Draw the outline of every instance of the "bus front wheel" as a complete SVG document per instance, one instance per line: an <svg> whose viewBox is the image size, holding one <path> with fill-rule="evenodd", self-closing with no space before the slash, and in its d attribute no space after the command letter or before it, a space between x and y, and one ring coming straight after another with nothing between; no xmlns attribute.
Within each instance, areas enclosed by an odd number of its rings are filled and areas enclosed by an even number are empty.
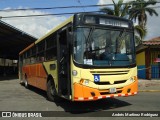
<svg viewBox="0 0 160 120"><path fill-rule="evenodd" d="M54 82L51 81L53 80L49 80L47 83L47 96L49 101L51 101L55 102L59 99L58 98L56 90L54 83Z"/></svg>

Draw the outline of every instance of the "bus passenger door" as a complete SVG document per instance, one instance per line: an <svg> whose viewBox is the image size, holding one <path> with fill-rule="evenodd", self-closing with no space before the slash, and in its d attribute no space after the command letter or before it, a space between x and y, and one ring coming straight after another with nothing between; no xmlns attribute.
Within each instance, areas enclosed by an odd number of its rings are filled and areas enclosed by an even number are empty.
<svg viewBox="0 0 160 120"><path fill-rule="evenodd" d="M69 99L70 93L70 54L68 38L68 30L66 27L66 29L58 33L58 38L57 47L58 51L57 49L58 55L57 53L58 60L57 58L58 64L58 93L61 97L61 95L68 99Z"/></svg>

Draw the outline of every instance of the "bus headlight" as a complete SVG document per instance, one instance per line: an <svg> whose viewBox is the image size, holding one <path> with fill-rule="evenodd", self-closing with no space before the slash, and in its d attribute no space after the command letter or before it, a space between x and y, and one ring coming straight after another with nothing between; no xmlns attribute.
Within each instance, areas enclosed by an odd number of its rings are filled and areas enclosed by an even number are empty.
<svg viewBox="0 0 160 120"><path fill-rule="evenodd" d="M133 77L131 77L129 81L132 83L135 81Z"/></svg>
<svg viewBox="0 0 160 120"><path fill-rule="evenodd" d="M78 72L75 70L73 70L72 73L73 76L77 76Z"/></svg>
<svg viewBox="0 0 160 120"><path fill-rule="evenodd" d="M89 84L89 80L84 80L84 85L88 85Z"/></svg>
<svg viewBox="0 0 160 120"><path fill-rule="evenodd" d="M81 79L80 82L80 84L87 85L89 84L89 80L83 79Z"/></svg>

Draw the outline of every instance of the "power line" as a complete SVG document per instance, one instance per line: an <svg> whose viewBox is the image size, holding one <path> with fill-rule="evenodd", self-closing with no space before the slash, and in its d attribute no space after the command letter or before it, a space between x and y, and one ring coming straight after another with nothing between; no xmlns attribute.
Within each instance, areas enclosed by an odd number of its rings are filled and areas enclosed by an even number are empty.
<svg viewBox="0 0 160 120"><path fill-rule="evenodd" d="M36 15L32 15L18 16L11 16L1 17L0 19L5 18L19 18L32 17L36 17L47 16L51 16L56 15L54 16L68 15L80 13L88 13L99 12L103 12L101 11L89 11L87 12L78 12L64 13L50 14L44 14Z"/></svg>
<svg viewBox="0 0 160 120"><path fill-rule="evenodd" d="M10 9L0 10L0 11L5 12L10 12L17 11L21 11L34 10L44 10L57 9L66 9L70 8L68 9L72 8L76 8L89 7L94 7L103 6L101 7L106 6L110 6L114 4L104 4L102 5L85 5L81 6L83 5L79 6L69 6L59 7L55 7L41 8L32 8L18 9Z"/></svg>
<svg viewBox="0 0 160 120"><path fill-rule="evenodd" d="M63 9L78 8L85 8L89 7L87 8L92 7L102 7L113 6L113 4L103 4L101 5L87 5L73 6L69 6L55 7L40 8L32 8L18 9L10 9L0 10L0 12L7 12L20 11L35 10L43 10L58 9ZM136 4L140 4L144 2L136 2L138 3L133 3ZM122 3L124 5L129 3ZM158 2L155 3L160 3L160 1ZM151 1L150 3L152 3Z"/></svg>
<svg viewBox="0 0 160 120"><path fill-rule="evenodd" d="M77 0L77 1L82 7L82 4L80 0ZM82 8L85 13L85 10L83 6Z"/></svg>
<svg viewBox="0 0 160 120"><path fill-rule="evenodd" d="M49 16L57 16L66 15L70 15L80 13L92 13L99 12L103 13L105 12L98 10L100 11L93 11L83 12L79 11L81 12L76 12L62 13L48 14L32 15L28 15L20 16L4 16L6 17L0 16L0 19L11 18L21 18L32 17L36 17ZM151 8L156 8L154 9L160 8L160 6L156 6L154 7L148 7Z"/></svg>

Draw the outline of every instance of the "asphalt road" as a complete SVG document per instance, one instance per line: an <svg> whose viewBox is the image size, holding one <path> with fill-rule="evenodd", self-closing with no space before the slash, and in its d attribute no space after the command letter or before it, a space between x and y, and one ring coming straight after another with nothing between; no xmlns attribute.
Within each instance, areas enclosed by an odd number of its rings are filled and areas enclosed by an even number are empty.
<svg viewBox="0 0 160 120"><path fill-rule="evenodd" d="M13 80L8 80L0 81L0 111L63 111L54 113L56 117L53 118L59 119L61 118L57 116L59 115L65 113L65 115L69 115L70 117L64 117L60 119L74 119L75 118L71 116L76 116L76 119L83 119L83 116L84 117L89 120L90 119L104 119L106 118L102 114L106 114L111 112L124 111L160 111L160 92L139 92L137 95L129 97L120 97L89 102L72 102L65 100L60 101L62 102L57 103L51 102L46 99L46 95L45 92L40 90L33 87L29 89L27 89L23 86L19 84L19 80L15 79L11 79ZM122 119L122 117L118 118L114 116L114 119ZM138 119L138 117L133 117L129 119ZM104 118L99 118L101 117L101 114ZM144 119L151 119L148 117ZM125 117L126 120L129 117ZM54 119L52 118L46 118L49 119Z"/></svg>

